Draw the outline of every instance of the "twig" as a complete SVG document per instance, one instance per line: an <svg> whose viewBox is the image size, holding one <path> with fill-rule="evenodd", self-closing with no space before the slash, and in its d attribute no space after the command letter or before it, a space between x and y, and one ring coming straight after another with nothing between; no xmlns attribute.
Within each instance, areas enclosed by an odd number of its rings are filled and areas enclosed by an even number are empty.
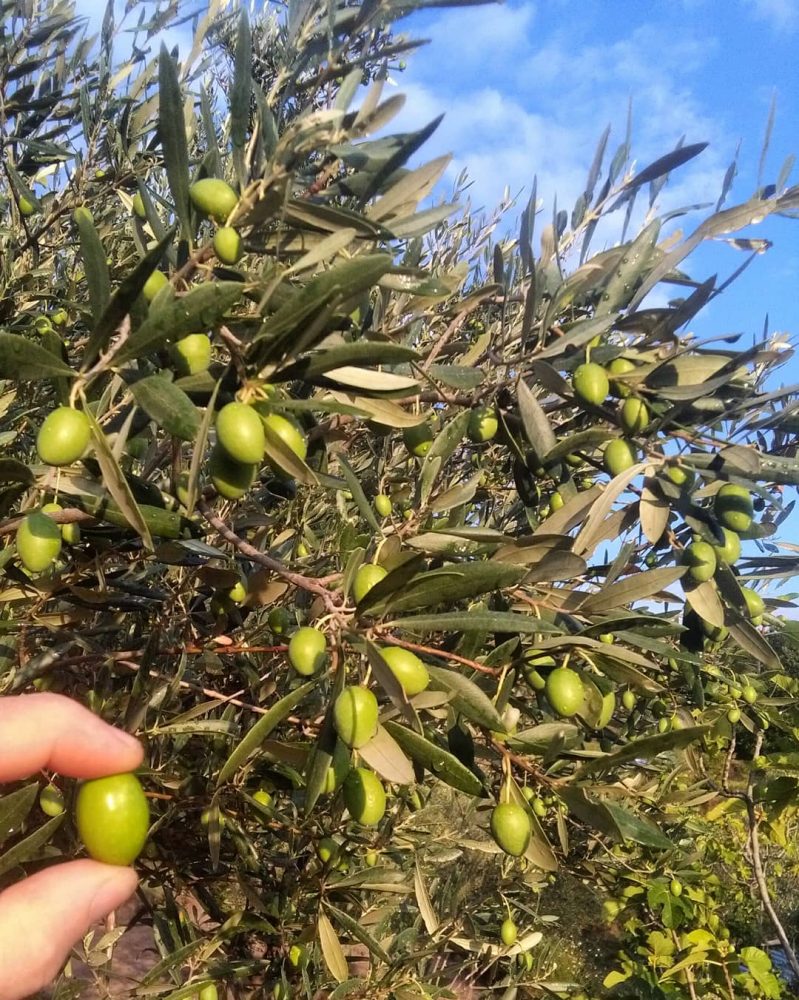
<svg viewBox="0 0 799 1000"><path fill-rule="evenodd" d="M332 613L340 612L342 598L331 592L315 579L290 570L279 561L265 554L238 536L219 516L215 514L204 500L198 500L198 508L208 523L218 531L220 535L250 560L271 570L288 582L301 589L321 597L327 610Z"/></svg>
<svg viewBox="0 0 799 1000"><path fill-rule="evenodd" d="M790 942L780 919L773 906L762 864L759 841L758 822L754 793L753 769L750 767L745 796L749 829L749 839L753 871L762 903L775 931L785 955L797 981L799 981L799 960ZM758 730L752 758L757 758L760 754L763 741L763 730Z"/></svg>

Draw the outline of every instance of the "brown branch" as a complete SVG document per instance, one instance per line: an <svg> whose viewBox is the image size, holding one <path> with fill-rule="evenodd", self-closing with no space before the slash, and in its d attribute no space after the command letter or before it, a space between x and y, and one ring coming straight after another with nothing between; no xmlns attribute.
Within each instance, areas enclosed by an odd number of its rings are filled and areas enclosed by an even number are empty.
<svg viewBox="0 0 799 1000"><path fill-rule="evenodd" d="M54 512L48 512L47 516L51 518L56 524L82 523L97 520L96 516L76 508L67 508L63 510ZM0 523L0 536L17 533L16 532L25 518L25 514L21 516L16 516Z"/></svg>
<svg viewBox="0 0 799 1000"><path fill-rule="evenodd" d="M265 554L237 535L219 516L214 513L205 501L201 499L198 503L198 508L208 523L217 530L222 537L250 560L269 569L286 581L301 589L321 597L327 610L331 612L341 611L343 598L338 597L315 579L295 572L289 569L279 561Z"/></svg>

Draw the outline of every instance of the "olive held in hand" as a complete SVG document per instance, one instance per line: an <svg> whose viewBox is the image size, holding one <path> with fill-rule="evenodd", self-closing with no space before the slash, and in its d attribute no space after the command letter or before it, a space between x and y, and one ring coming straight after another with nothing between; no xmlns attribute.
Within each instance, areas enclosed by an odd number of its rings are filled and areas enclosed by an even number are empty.
<svg viewBox="0 0 799 1000"><path fill-rule="evenodd" d="M398 646L380 647L380 655L386 662L408 697L412 697L426 689L430 682L430 676L422 660L411 651Z"/></svg>
<svg viewBox="0 0 799 1000"><path fill-rule="evenodd" d="M607 443L603 452L603 467L608 474L615 477L633 466L636 462L636 455L634 447L627 441L617 437Z"/></svg>
<svg viewBox="0 0 799 1000"><path fill-rule="evenodd" d="M609 392L609 382L607 373L602 366L591 362L580 365L574 372L572 383L573 390L578 399L585 403L592 405L599 405L603 403Z"/></svg>
<svg viewBox="0 0 799 1000"><path fill-rule="evenodd" d="M38 433L36 444L39 458L48 465L57 466L67 466L83 455L89 444L91 433L89 421L84 412L63 405L52 411L45 419Z"/></svg>
<svg viewBox="0 0 799 1000"><path fill-rule="evenodd" d="M387 572L383 567L376 564L369 563L361 566L357 571L354 578L352 586L352 595L356 603L359 603L372 588L387 576Z"/></svg>
<svg viewBox="0 0 799 1000"><path fill-rule="evenodd" d="M325 634L317 628L305 626L297 630L290 640L288 648L288 657L292 666L297 673L304 676L310 676L318 672L325 664L327 657L327 643Z"/></svg>
<svg viewBox="0 0 799 1000"><path fill-rule="evenodd" d="M212 355L210 338L204 333L191 334L176 341L172 346L170 351L178 376L186 376L196 374L208 369Z"/></svg>
<svg viewBox="0 0 799 1000"><path fill-rule="evenodd" d="M304 461L307 455L307 442L304 434L296 422L277 413L271 413L262 418L263 425L276 435L297 457Z"/></svg>
<svg viewBox="0 0 799 1000"><path fill-rule="evenodd" d="M490 828L493 839L504 852L514 857L518 857L524 854L530 842L532 831L531 821L527 812L523 807L514 803L504 803L496 806L492 811L490 822Z"/></svg>
<svg viewBox="0 0 799 1000"><path fill-rule="evenodd" d="M142 289L142 293L145 299L150 302L155 298L159 291L169 283L169 278L162 272L157 270L152 272L145 282Z"/></svg>
<svg viewBox="0 0 799 1000"><path fill-rule="evenodd" d="M34 573L42 572L51 566L61 551L62 539L59 527L47 514L37 511L26 516L18 528L16 538L17 552L24 567Z"/></svg>
<svg viewBox="0 0 799 1000"><path fill-rule="evenodd" d="M643 401L636 397L629 396L622 405L620 413L620 419L621 425L625 433L629 435L633 435L641 433L649 423L649 415L647 406Z"/></svg>
<svg viewBox="0 0 799 1000"><path fill-rule="evenodd" d="M189 191L190 198L193 204L201 213L208 215L221 222L225 221L238 203L238 196L232 188L223 180L216 178L203 178L190 186Z"/></svg>
<svg viewBox="0 0 799 1000"><path fill-rule="evenodd" d="M491 406L481 405L471 411L467 429L467 435L472 442L482 443L493 439L498 431L498 419L496 411Z"/></svg>
<svg viewBox="0 0 799 1000"><path fill-rule="evenodd" d="M713 547L704 541L697 541L689 545L684 551L682 562L689 567L689 575L694 582L699 583L709 580L713 577L717 567L716 553Z"/></svg>
<svg viewBox="0 0 799 1000"><path fill-rule="evenodd" d="M343 796L345 804L352 818L357 822L363 825L372 826L377 825L384 816L386 808L386 794L381 782L373 772L361 767L351 769L343 785Z"/></svg>
<svg viewBox="0 0 799 1000"><path fill-rule="evenodd" d="M140 853L145 843L149 827L149 807L141 785L134 773L124 773L87 781L81 785L77 795L75 810L76 823L79 835L90 856L100 862L115 865L130 865Z"/></svg>
<svg viewBox="0 0 799 1000"><path fill-rule="evenodd" d="M416 457L424 457L429 451L434 439L434 433L432 427L427 422L408 427L403 430L403 440L407 449Z"/></svg>
<svg viewBox="0 0 799 1000"><path fill-rule="evenodd" d="M738 533L747 531L751 526L753 515L753 506L752 499L748 491L742 486L727 482L716 494L714 500L714 511L719 522L724 526Z"/></svg>
<svg viewBox="0 0 799 1000"><path fill-rule="evenodd" d="M251 407L239 402L233 402L222 407L217 416L216 423L217 440L219 444L234 461L244 464L259 464L263 459L265 448L265 439L262 420L256 411Z"/></svg>
<svg viewBox="0 0 799 1000"><path fill-rule="evenodd" d="M555 713L561 717L569 717L575 715L583 706L585 694L585 689L580 675L575 671L567 667L558 667L547 676L545 691L547 698Z"/></svg>
<svg viewBox="0 0 799 1000"><path fill-rule="evenodd" d="M338 735L345 744L353 748L358 749L370 741L377 732L378 722L378 704L374 694L368 688L361 686L346 686L334 703L333 714L334 726Z"/></svg>
<svg viewBox="0 0 799 1000"><path fill-rule="evenodd" d="M518 934L517 927L512 919L508 917L503 922L500 929L500 935L502 942L506 947L510 947L516 942Z"/></svg>
<svg viewBox="0 0 799 1000"><path fill-rule="evenodd" d="M739 536L728 528L722 526L721 530L724 538L724 543L712 545L718 561L723 562L729 565L733 565L738 559L741 553L741 544Z"/></svg>
<svg viewBox="0 0 799 1000"><path fill-rule="evenodd" d="M241 257L242 251L242 243L241 238L237 230L232 227L221 227L215 234L213 240L214 251L221 262L228 265L235 265Z"/></svg>
<svg viewBox="0 0 799 1000"><path fill-rule="evenodd" d="M232 500L240 498L245 495L254 483L257 470L257 464L244 464L233 460L224 449L217 445L211 452L208 469L210 477L214 486L222 497Z"/></svg>

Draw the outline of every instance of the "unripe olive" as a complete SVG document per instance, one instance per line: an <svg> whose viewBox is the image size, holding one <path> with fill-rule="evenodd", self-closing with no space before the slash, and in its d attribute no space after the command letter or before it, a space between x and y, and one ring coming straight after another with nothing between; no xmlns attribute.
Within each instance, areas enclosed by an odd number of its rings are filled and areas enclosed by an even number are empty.
<svg viewBox="0 0 799 1000"><path fill-rule="evenodd" d="M392 503L390 497L385 494L379 494L375 497L374 504L375 510L379 516L384 517L390 516L392 509Z"/></svg>
<svg viewBox="0 0 799 1000"><path fill-rule="evenodd" d="M275 635L281 635L290 627L290 616L284 607L275 607L270 610L267 620L269 627Z"/></svg>
<svg viewBox="0 0 799 1000"><path fill-rule="evenodd" d="M325 864L334 864L338 859L340 852L340 844L332 838L325 837L320 840L316 846L316 853L320 860Z"/></svg>
<svg viewBox="0 0 799 1000"><path fill-rule="evenodd" d="M172 346L170 352L178 375L183 376L193 375L208 369L212 357L211 342L208 336L203 333L195 333L179 339Z"/></svg>
<svg viewBox="0 0 799 1000"><path fill-rule="evenodd" d="M620 413L620 419L621 425L625 433L629 435L635 435L641 433L645 428L649 422L649 414L647 406L643 401L636 397L631 396L626 399L622 405Z"/></svg>
<svg viewBox="0 0 799 1000"><path fill-rule="evenodd" d="M218 442L231 459L244 465L254 465L262 462L265 450L265 438L262 420L256 411L251 407L239 402L233 402L222 407L217 416L216 429Z"/></svg>
<svg viewBox="0 0 799 1000"><path fill-rule="evenodd" d="M62 538L58 525L44 513L37 511L26 516L18 528L16 538L17 552L24 567L32 573L42 572L51 566L61 552Z"/></svg>
<svg viewBox="0 0 799 1000"><path fill-rule="evenodd" d="M576 672L567 667L561 667L551 671L546 680L546 696L556 714L562 717L570 717L577 713L583 706L585 695L585 689L580 675Z"/></svg>
<svg viewBox="0 0 799 1000"><path fill-rule="evenodd" d="M19 211L22 216L29 217L36 211L36 207L33 202L29 200L25 195L20 195L18 203Z"/></svg>
<svg viewBox="0 0 799 1000"><path fill-rule="evenodd" d="M208 215L221 222L226 220L238 203L238 194L224 181L217 178L203 178L190 186L189 191L190 198L193 204L201 213Z"/></svg>
<svg viewBox="0 0 799 1000"><path fill-rule="evenodd" d="M65 808L64 797L62 793L54 784L50 783L41 790L39 797L39 806L46 815L50 817L55 817L62 814Z"/></svg>
<svg viewBox="0 0 799 1000"><path fill-rule="evenodd" d="M398 646L380 647L380 654L386 662L408 697L412 697L426 689L430 682L430 676L422 660L411 651Z"/></svg>
<svg viewBox="0 0 799 1000"><path fill-rule="evenodd" d="M136 216L142 219L146 219L146 208L141 194L138 190L134 195L132 201L132 210Z"/></svg>
<svg viewBox="0 0 799 1000"><path fill-rule="evenodd" d="M237 230L232 227L221 227L215 234L213 240L214 251L221 262L228 265L235 265L241 257L242 251L242 243L241 238Z"/></svg>
<svg viewBox="0 0 799 1000"><path fill-rule="evenodd" d="M602 366L592 362L588 362L579 366L574 372L572 384L573 390L578 399L585 403L592 405L599 405L603 403L609 392L609 382L607 373Z"/></svg>
<svg viewBox="0 0 799 1000"><path fill-rule="evenodd" d="M721 530L723 534L724 540L723 544L713 544L713 548L719 562L723 562L729 565L733 565L741 555L741 542L739 536L728 528L722 526Z"/></svg>
<svg viewBox="0 0 799 1000"><path fill-rule="evenodd" d="M506 853L517 858L524 854L530 842L532 831L531 821L525 809L521 806L514 803L503 803L496 806L492 811L490 825L492 836L499 847Z"/></svg>
<svg viewBox="0 0 799 1000"><path fill-rule="evenodd" d="M607 443L603 452L603 467L608 474L615 477L633 466L636 461L636 455L634 447L627 441L621 438L615 438Z"/></svg>
<svg viewBox="0 0 799 1000"><path fill-rule="evenodd" d="M700 583L711 579L716 571L717 565L716 555L712 546L702 540L691 544L684 550L682 559L683 563L689 567L689 575L695 582Z"/></svg>
<svg viewBox="0 0 799 1000"><path fill-rule="evenodd" d="M212 450L209 460L208 472L213 484L220 495L229 500L238 499L248 492L254 482L257 470L257 464L244 464L233 460L223 448L218 445Z"/></svg>
<svg viewBox="0 0 799 1000"><path fill-rule="evenodd" d="M360 566L355 575L352 586L352 595L356 603L359 603L374 586L387 576L387 572L385 568L376 564L369 563Z"/></svg>
<svg viewBox="0 0 799 1000"><path fill-rule="evenodd" d="M743 486L731 483L725 483L716 494L714 500L714 511L719 522L724 526L738 533L747 531L752 524L753 506L751 495Z"/></svg>
<svg viewBox="0 0 799 1000"><path fill-rule="evenodd" d="M406 448L414 455L418 457L424 457L430 449L434 439L434 433L431 425L425 422L410 427L406 427L403 431L403 438Z"/></svg>
<svg viewBox="0 0 799 1000"><path fill-rule="evenodd" d="M88 447L91 435L89 420L84 412L65 406L61 406L51 412L45 419L37 435L37 451L40 459L48 465L57 466L67 466L82 456Z"/></svg>
<svg viewBox="0 0 799 1000"><path fill-rule="evenodd" d="M495 437L498 429L498 419L496 410L489 406L484 405L476 407L472 410L467 428L467 435L472 442L479 443L489 441Z"/></svg>
<svg viewBox="0 0 799 1000"><path fill-rule="evenodd" d="M134 774L126 773L86 781L80 788L77 795L75 813L78 832L91 857L106 864L130 865L140 853L145 843L149 825L149 807L140 782Z"/></svg>
<svg viewBox="0 0 799 1000"><path fill-rule="evenodd" d="M325 634L317 628L305 626L297 630L290 640L288 648L288 657L292 666L297 673L304 676L311 676L323 668L327 658L327 642Z"/></svg>
<svg viewBox="0 0 799 1000"><path fill-rule="evenodd" d="M742 588L742 592L747 606L749 616L753 621L762 617L765 610L765 604L760 594L752 589L748 588Z"/></svg>
<svg viewBox="0 0 799 1000"><path fill-rule="evenodd" d="M386 795L382 784L375 774L365 768L359 767L351 770L343 784L343 796L345 804L352 818L357 822L363 825L372 826L377 825L384 816L386 808Z"/></svg>
<svg viewBox="0 0 799 1000"><path fill-rule="evenodd" d="M270 413L262 417L264 425L277 435L285 445L293 451L303 462L307 455L307 442L303 432L296 422L286 417L276 413Z"/></svg>
<svg viewBox="0 0 799 1000"><path fill-rule="evenodd" d="M149 302L153 300L161 289L169 283L168 277L161 271L155 270L148 277L142 289L142 293L145 299Z"/></svg>
<svg viewBox="0 0 799 1000"><path fill-rule="evenodd" d="M503 922L500 929L500 935L502 942L506 947L510 947L516 942L518 933L517 928L513 920L508 916Z"/></svg>
<svg viewBox="0 0 799 1000"><path fill-rule="evenodd" d="M374 694L368 688L361 686L346 686L336 700L333 711L334 726L341 740L348 746L358 749L368 743L377 732L378 720L378 704Z"/></svg>
<svg viewBox="0 0 799 1000"><path fill-rule="evenodd" d="M686 492L690 492L695 480L695 473L690 469L684 466L677 464L667 464L664 469L664 473L667 479L675 485L681 488Z"/></svg>

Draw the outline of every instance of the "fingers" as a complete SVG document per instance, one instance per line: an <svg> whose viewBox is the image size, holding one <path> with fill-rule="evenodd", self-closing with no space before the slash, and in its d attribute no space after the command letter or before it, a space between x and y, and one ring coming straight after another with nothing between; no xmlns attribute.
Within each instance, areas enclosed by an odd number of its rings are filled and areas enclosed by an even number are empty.
<svg viewBox="0 0 799 1000"><path fill-rule="evenodd" d="M124 903L135 890L137 879L133 869L108 866L86 859L49 868L26 879L0 894L0 1000L20 1000L50 984L62 968L70 950L93 924Z"/></svg>
<svg viewBox="0 0 799 1000"><path fill-rule="evenodd" d="M104 722L88 710L66 697L49 693L0 698L0 782L18 780L45 768L67 776L89 778L130 771L139 766L143 756L142 747L136 739Z"/></svg>

